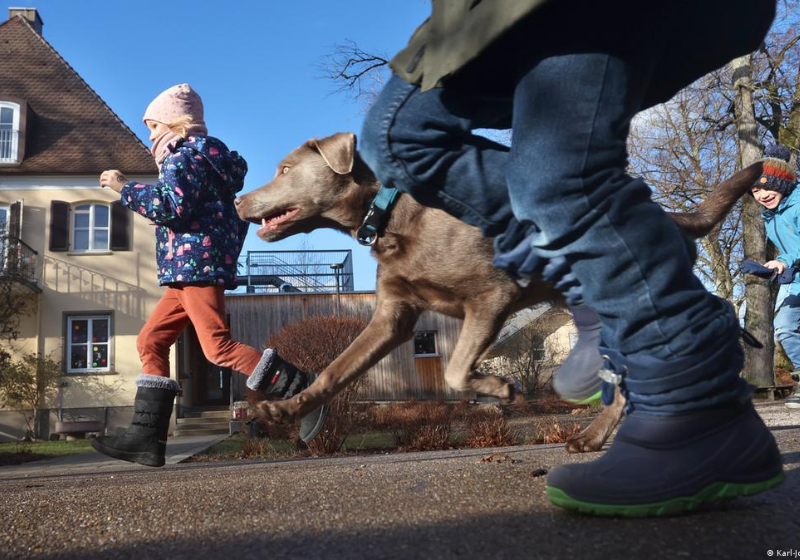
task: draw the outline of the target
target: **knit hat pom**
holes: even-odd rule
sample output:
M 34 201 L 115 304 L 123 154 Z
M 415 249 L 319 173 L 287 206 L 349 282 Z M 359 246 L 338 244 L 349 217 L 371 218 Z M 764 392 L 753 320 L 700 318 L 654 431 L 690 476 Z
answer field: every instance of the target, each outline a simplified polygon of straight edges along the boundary
M 796 182 L 797 174 L 789 162 L 791 158 L 791 151 L 786 147 L 782 145 L 773 145 L 766 148 L 762 159 L 763 169 L 762 174 L 753 186 L 759 188 L 775 191 L 786 197 L 792 193 L 796 186 Z
M 764 149 L 763 158 L 775 158 L 780 159 L 786 162 L 789 162 L 791 157 L 791 152 L 786 146 L 778 144 L 774 144 L 776 145 L 771 145 Z

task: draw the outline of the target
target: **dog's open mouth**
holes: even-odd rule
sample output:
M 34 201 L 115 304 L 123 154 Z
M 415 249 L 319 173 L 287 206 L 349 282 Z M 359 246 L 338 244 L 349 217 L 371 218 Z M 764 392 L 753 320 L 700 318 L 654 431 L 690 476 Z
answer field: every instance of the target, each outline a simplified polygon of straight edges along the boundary
M 290 208 L 268 216 L 262 217 L 260 222 L 261 226 L 257 231 L 257 235 L 261 236 L 270 234 L 279 231 L 285 223 L 293 217 L 299 212 L 300 208 Z

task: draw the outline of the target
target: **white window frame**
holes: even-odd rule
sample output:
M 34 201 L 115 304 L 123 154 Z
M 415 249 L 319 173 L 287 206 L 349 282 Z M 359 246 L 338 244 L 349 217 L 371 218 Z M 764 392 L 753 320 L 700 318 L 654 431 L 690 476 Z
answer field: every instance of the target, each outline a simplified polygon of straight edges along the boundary
M 70 228 L 71 252 L 77 253 L 110 252 L 111 221 L 111 204 L 95 202 L 83 202 L 74 204 L 71 207 Z M 76 248 L 75 243 L 77 226 L 76 223 L 78 214 L 89 214 L 89 224 L 88 228 L 81 227 L 80 230 L 88 232 L 88 247 L 84 249 L 80 249 Z M 98 206 L 106 208 L 108 215 L 107 225 L 103 227 L 95 226 L 95 210 Z M 94 247 L 95 233 L 97 230 L 106 230 L 106 247 Z M 82 208 L 89 206 L 88 210 Z
M 89 315 L 75 314 L 66 316 L 66 322 L 65 344 L 66 350 L 66 373 L 71 374 L 101 373 L 103 372 L 111 372 L 113 331 L 112 314 L 97 314 Z M 107 348 L 107 364 L 103 367 L 89 367 L 89 350 L 92 345 L 105 345 Z M 72 354 L 73 346 L 85 345 L 87 348 L 87 368 L 72 368 Z M 86 343 L 73 343 L 71 336 L 72 330 L 72 326 L 75 321 L 87 321 L 88 329 L 86 339 Z M 107 320 L 108 332 L 107 342 L 93 342 L 92 339 L 94 332 L 94 320 Z
M 440 356 L 439 346 L 438 341 L 438 331 L 432 330 L 427 330 L 423 331 L 416 331 L 414 334 L 414 357 L 435 357 Z M 434 353 L 417 353 L 416 348 L 416 337 L 423 334 L 433 334 L 434 349 Z
M 10 108 L 13 113 L 12 127 L 10 132 L 11 142 L 10 157 L 2 157 L 2 153 L 0 153 L 0 163 L 18 163 L 19 159 L 19 135 L 21 108 L 19 104 L 8 101 L 0 101 L 0 108 Z

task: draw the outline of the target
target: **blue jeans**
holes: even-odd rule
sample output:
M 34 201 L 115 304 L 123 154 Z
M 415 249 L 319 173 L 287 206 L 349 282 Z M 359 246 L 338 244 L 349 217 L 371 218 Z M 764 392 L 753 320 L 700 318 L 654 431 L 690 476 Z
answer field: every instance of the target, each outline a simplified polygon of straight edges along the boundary
M 473 134 L 475 128 L 489 126 L 494 116 L 483 106 L 440 88 L 425 92 L 393 76 L 366 117 L 359 152 L 383 184 L 401 189 L 425 205 L 441 208 L 490 235 L 522 228 L 532 255 L 544 259 L 564 258 L 583 287 L 583 300 L 599 314 L 603 323 L 601 352 L 609 356 L 615 370 L 625 375 L 622 387 L 632 407 L 644 411 L 671 413 L 717 406 L 747 399 L 752 389 L 738 376 L 744 359 L 738 339 L 740 329 L 731 305 L 707 292 L 693 273 L 690 256 L 680 231 L 652 199 L 647 184 L 626 174 L 626 143 L 630 121 L 642 105 L 653 65 L 647 56 L 622 57 L 603 53 L 576 53 L 542 58 L 519 78 L 513 97 L 513 133 L 511 150 Z
M 791 284 L 786 284 L 781 286 L 777 301 L 774 320 L 775 338 L 780 343 L 795 369 L 800 369 L 800 295 L 789 295 Z

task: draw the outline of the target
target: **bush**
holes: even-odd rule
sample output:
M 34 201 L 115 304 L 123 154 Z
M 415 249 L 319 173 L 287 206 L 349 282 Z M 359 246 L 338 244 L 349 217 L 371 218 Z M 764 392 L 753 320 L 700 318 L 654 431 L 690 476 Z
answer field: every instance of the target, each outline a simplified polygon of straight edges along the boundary
M 306 372 L 320 372 L 327 368 L 355 339 L 368 324 L 366 319 L 354 317 L 314 316 L 295 323 L 286 325 L 269 338 L 266 342 L 267 347 L 275 348 L 282 357 Z M 364 385 L 363 377 L 338 395 L 330 405 L 330 411 L 324 428 L 320 433 L 308 446 L 311 453 L 317 455 L 334 453 L 340 451 L 354 424 L 356 412 L 354 405 L 359 389 Z
M 417 451 L 446 449 L 450 447 L 450 439 L 453 416 L 453 409 L 446 404 L 429 402 L 421 403 L 412 401 L 407 403 L 380 406 L 375 409 L 373 415 L 373 424 L 376 429 L 390 432 L 394 438 L 397 451 Z
M 559 420 L 552 418 L 539 421 L 535 427 L 533 437 L 528 439 L 525 443 L 534 444 L 543 444 L 564 443 L 581 432 L 582 428 L 580 422 L 570 421 L 560 422 Z
M 0 401 L 8 407 L 19 409 L 25 420 L 29 437 L 38 439 L 40 435 L 39 416 L 38 412 L 52 398 L 61 375 L 61 364 L 49 356 L 44 356 L 34 353 L 24 354 L 20 361 L 11 361 L 10 356 L 5 350 L 0 350 Z
M 473 409 L 466 415 L 466 433 L 465 442 L 468 447 L 478 448 L 485 447 L 495 447 L 516 445 L 520 435 L 509 424 L 502 411 L 495 407 L 480 406 Z

